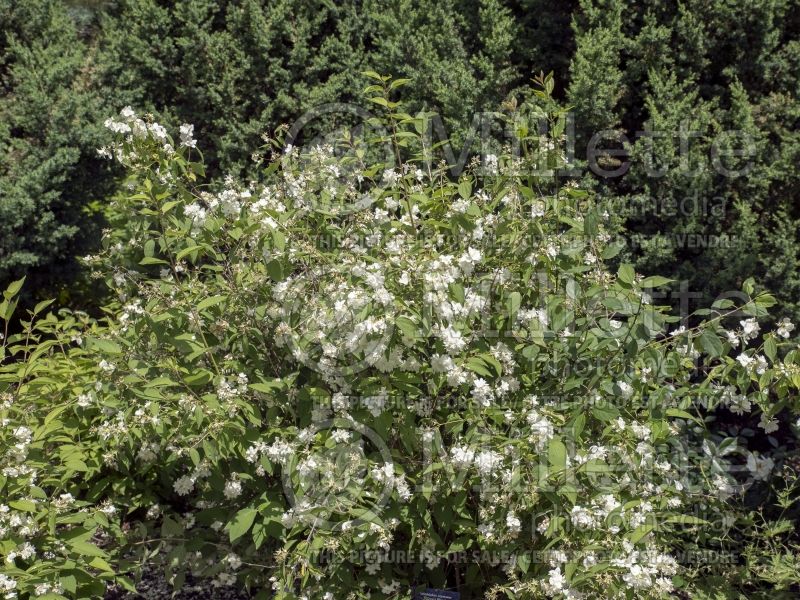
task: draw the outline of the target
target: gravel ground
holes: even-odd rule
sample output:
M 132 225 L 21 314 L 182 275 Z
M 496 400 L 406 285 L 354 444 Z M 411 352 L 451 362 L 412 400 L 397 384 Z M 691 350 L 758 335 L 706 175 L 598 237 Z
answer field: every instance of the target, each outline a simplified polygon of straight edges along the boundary
M 192 580 L 191 576 L 187 575 L 187 580 L 184 586 L 173 597 L 173 589 L 164 579 L 163 571 L 158 570 L 146 571 L 137 588 L 140 594 L 133 594 L 120 589 L 110 589 L 105 596 L 105 600 L 159 600 L 163 599 L 188 600 L 246 600 L 251 597 L 245 590 L 240 591 L 234 588 L 215 588 L 211 586 L 209 580 L 203 581 Z

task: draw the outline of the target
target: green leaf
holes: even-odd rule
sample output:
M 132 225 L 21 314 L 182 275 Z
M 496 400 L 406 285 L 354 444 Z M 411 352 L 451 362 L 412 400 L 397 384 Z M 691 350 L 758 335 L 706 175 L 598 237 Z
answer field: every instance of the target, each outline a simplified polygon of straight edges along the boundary
M 115 354 L 122 354 L 122 349 L 118 344 L 110 340 L 98 338 L 93 338 L 89 337 L 87 340 L 87 348 L 95 348 L 104 353 Z
M 619 280 L 626 284 L 631 285 L 635 278 L 635 272 L 633 266 L 629 264 L 625 263 L 619 266 L 617 275 Z
M 27 500 L 19 499 L 21 500 L 11 501 L 7 503 L 10 507 L 20 511 L 27 512 L 35 512 L 37 506 L 34 502 Z
M 79 540 L 79 539 L 66 542 L 69 547 L 76 552 L 82 555 L 87 556 L 106 558 L 107 554 L 95 545 L 87 541 Z
M 514 291 L 510 293 L 506 301 L 506 307 L 508 312 L 508 316 L 513 319 L 517 314 L 521 304 L 521 296 L 519 292 Z
M 775 339 L 773 335 L 769 335 L 765 337 L 764 346 L 764 351 L 766 355 L 772 362 L 776 362 L 777 352 L 777 345 Z
M 254 545 L 256 549 L 260 548 L 267 539 L 268 538 L 267 529 L 266 525 L 262 522 L 254 523 L 252 533 Z
M 114 568 L 106 561 L 102 557 L 97 556 L 92 559 L 89 563 L 89 565 L 100 570 L 113 573 L 115 572 Z
M 594 406 L 591 409 L 592 414 L 599 420 L 605 422 L 610 421 L 620 416 L 619 410 L 614 406 L 607 403 Z
M 636 544 L 654 529 L 654 524 L 643 524 L 638 527 L 629 534 L 629 539 L 631 543 Z
M 691 414 L 683 410 L 676 408 L 668 408 L 665 413 L 667 416 L 675 418 L 680 418 L 694 421 L 699 423 L 703 423 L 698 418 Z
M 54 302 L 54 299 L 47 299 L 49 300 L 44 300 L 36 304 L 33 311 L 35 315 L 36 314 L 40 313 L 41 311 Z
M 699 339 L 701 346 L 706 353 L 713 358 L 721 357 L 724 352 L 724 348 L 722 342 L 715 332 L 710 329 L 705 329 Z
M 395 323 L 405 337 L 412 340 L 417 339 L 420 335 L 420 327 L 410 319 L 402 316 L 397 318 Z
M 669 523 L 673 523 L 689 525 L 707 525 L 709 522 L 701 518 L 689 515 L 673 515 L 666 518 L 665 522 Z
M 558 494 L 569 500 L 570 503 L 574 504 L 577 502 L 578 492 L 577 488 L 572 484 L 566 483 L 558 488 Z
M 239 511 L 234 518 L 230 525 L 229 534 L 230 541 L 233 542 L 245 534 L 249 530 L 253 523 L 257 514 L 257 510 L 254 508 L 246 508 Z
M 213 377 L 212 373 L 204 369 L 196 373 L 191 374 L 186 376 L 184 380 L 186 384 L 193 387 L 196 386 L 201 386 L 211 381 Z
M 161 533 L 163 537 L 168 538 L 174 536 L 179 536 L 183 534 L 184 530 L 183 526 L 177 521 L 168 516 L 165 516 L 162 522 Z
M 573 437 L 577 439 L 580 435 L 584 429 L 586 421 L 586 417 L 585 413 L 579 413 L 575 419 L 572 426 L 572 431 Z
M 567 452 L 566 447 L 560 439 L 555 438 L 550 441 L 548 449 L 548 459 L 550 464 L 554 469 L 555 473 L 566 469 L 567 457 Z
M 662 286 L 670 283 L 674 281 L 674 280 L 659 276 L 651 276 L 644 279 L 641 284 L 642 287 L 653 288 Z
M 154 265 L 168 265 L 169 263 L 165 260 L 153 257 L 145 257 L 138 263 L 143 266 Z
M 471 196 L 472 186 L 471 181 L 467 179 L 463 179 L 458 186 L 458 192 L 461 197 L 467 199 Z
M 192 253 L 198 250 L 202 249 L 202 247 L 197 245 L 193 245 L 179 251 L 176 255 L 176 260 L 180 260 Z
M 484 361 L 479 358 L 475 357 L 471 357 L 465 362 L 465 366 L 472 371 L 481 375 L 489 378 L 493 377 L 492 373 L 487 367 Z
M 284 385 L 281 381 L 275 381 L 269 382 L 261 382 L 250 384 L 249 385 L 250 388 L 256 391 L 264 393 L 271 393 L 277 390 L 283 389 Z
M 526 553 L 522 553 L 516 556 L 516 565 L 523 573 L 527 573 L 530 567 L 531 561 L 531 557 Z
M 777 302 L 776 298 L 770 294 L 762 293 L 757 296 L 754 300 L 756 306 L 764 308 L 768 308 L 774 306 Z
M 6 289 L 3 296 L 7 299 L 14 297 L 21 289 L 25 281 L 25 276 L 23 278 L 15 281 L 10 284 Z
M 210 307 L 221 303 L 227 300 L 227 296 L 223 295 L 215 295 L 201 301 L 197 306 L 197 310 L 203 310 Z
M 87 472 L 90 470 L 87 464 L 82 460 L 74 457 L 64 462 L 64 467 L 69 470 L 79 472 Z
M 586 214 L 584 218 L 583 227 L 584 233 L 588 236 L 595 236 L 598 231 L 598 219 L 597 214 L 593 211 L 591 211 Z
M 610 259 L 617 256 L 624 247 L 624 243 L 613 243 L 604 248 L 600 255 L 604 259 Z
M 73 594 L 76 592 L 77 586 L 77 581 L 75 575 L 63 575 L 58 578 L 64 590 Z
M 279 282 L 283 281 L 284 277 L 284 272 L 282 263 L 278 259 L 273 259 L 266 264 L 267 271 L 269 275 L 275 282 Z

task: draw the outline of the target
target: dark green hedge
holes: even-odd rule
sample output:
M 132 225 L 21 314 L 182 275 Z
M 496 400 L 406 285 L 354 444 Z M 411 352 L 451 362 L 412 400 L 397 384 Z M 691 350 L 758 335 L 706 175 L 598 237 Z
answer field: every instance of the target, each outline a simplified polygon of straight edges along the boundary
M 41 285 L 40 294 L 70 289 L 73 303 L 87 303 L 86 289 L 77 283 L 73 257 L 90 251 L 97 240 L 104 202 L 120 184 L 117 173 L 95 155 L 103 142 L 102 121 L 127 103 L 173 125 L 191 121 L 213 171 L 241 173 L 264 133 L 324 102 L 355 99 L 365 82 L 360 72 L 368 69 L 415 79 L 406 98 L 414 108 L 435 107 L 447 117 L 447 129 L 460 140 L 476 110 L 495 109 L 510 95 L 523 95 L 535 72 L 555 70 L 562 100 L 575 108 L 579 160 L 593 132 L 614 128 L 630 139 L 631 167 L 623 178 L 592 178 L 599 192 L 617 199 L 614 217 L 630 243 L 627 252 L 641 270 L 671 274 L 710 295 L 735 288 L 750 275 L 775 292 L 791 312 L 800 313 L 800 202 L 795 171 L 799 155 L 800 7 L 791 0 L 659 0 L 635 4 L 621 0 L 549 2 L 539 0 L 347 1 L 296 0 L 67 2 L 0 0 L 0 284 L 26 273 Z M 676 133 L 684 122 L 701 136 L 690 140 L 689 163 L 708 166 L 711 146 L 723 130 L 747 131 L 756 148 L 748 176 L 727 178 L 707 168 L 688 173 L 676 167 L 679 139 L 658 139 L 655 156 L 673 166 L 664 177 L 652 178 L 645 173 L 646 140 L 634 136 L 648 126 Z

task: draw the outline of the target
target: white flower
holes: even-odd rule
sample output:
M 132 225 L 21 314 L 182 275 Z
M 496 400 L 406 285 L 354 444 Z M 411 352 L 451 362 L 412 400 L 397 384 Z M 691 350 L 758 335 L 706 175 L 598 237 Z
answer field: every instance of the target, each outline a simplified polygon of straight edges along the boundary
M 189 494 L 194 488 L 195 483 L 192 477 L 184 475 L 175 481 L 173 486 L 174 490 L 178 495 L 183 496 Z
M 729 479 L 717 473 L 712 480 L 712 487 L 721 500 L 726 500 L 734 493 L 734 489 Z
M 448 352 L 456 354 L 460 352 L 466 345 L 466 341 L 461 333 L 453 328 L 452 326 L 448 326 L 440 330 L 440 337 Z
M 206 209 L 195 202 L 184 207 L 184 215 L 192 220 L 195 227 L 200 227 L 204 224 L 206 217 Z
M 494 393 L 490 385 L 482 378 L 477 378 L 473 383 L 473 387 L 471 391 L 472 396 L 481 406 L 486 407 L 490 406 L 494 397 Z
M 1 573 L 0 574 L 0 591 L 4 592 L 9 595 L 6 596 L 10 598 L 10 594 L 17 586 L 17 581 Z
M 334 441 L 338 443 L 345 443 L 349 441 L 351 437 L 351 433 L 345 430 L 337 429 L 332 432 L 331 436 Z
M 566 587 L 566 579 L 560 570 L 560 566 L 549 571 L 548 579 L 544 587 L 549 595 L 555 595 L 563 591 Z
M 761 427 L 767 434 L 775 432 L 779 429 L 779 425 L 777 419 L 774 418 L 762 413 L 759 423 L 759 427 Z
M 481 261 L 481 255 L 480 251 L 474 248 L 470 247 L 461 257 L 458 262 L 460 268 L 464 274 L 468 276 L 472 274 L 475 265 Z
M 390 582 L 388 584 L 381 580 L 380 587 L 383 594 L 387 595 L 387 597 L 395 592 L 400 589 L 401 585 L 399 581 Z
M 242 486 L 241 482 L 237 479 L 232 479 L 226 482 L 223 492 L 226 498 L 230 500 L 238 497 L 242 492 Z
M 634 433 L 638 438 L 642 440 L 646 440 L 650 438 L 651 432 L 649 426 L 633 422 L 630 426 Z
M 785 317 L 778 322 L 778 326 L 776 332 L 777 335 L 783 338 L 789 338 L 792 332 L 795 328 L 795 326 L 789 319 Z
M 48 583 L 43 583 L 35 586 L 34 591 L 37 596 L 43 596 L 51 592 L 52 586 Z
M 572 524 L 581 529 L 585 529 L 594 527 L 595 521 L 590 511 L 586 508 L 579 506 L 574 506 L 570 513 L 570 517 Z
M 725 332 L 728 342 L 732 348 L 737 348 L 741 342 L 735 333 L 731 331 L 727 331 Z
M 550 521 L 549 517 L 544 517 L 540 523 L 538 524 L 536 528 L 538 533 L 542 534 L 542 535 L 546 532 L 550 525 Z
M 518 534 L 521 530 L 521 520 L 517 517 L 515 513 L 509 512 L 506 517 L 506 525 L 510 533 L 514 535 Z
M 445 373 L 451 371 L 455 366 L 453 359 L 447 355 L 434 354 L 431 358 L 431 367 L 434 372 L 441 373 Z
M 527 420 L 531 427 L 532 432 L 532 436 L 540 448 L 553 437 L 554 431 L 553 426 L 547 418 L 536 410 L 534 409 L 529 412 L 527 416 Z
M 392 185 L 397 182 L 399 178 L 399 174 L 392 169 L 386 169 L 383 173 L 383 179 L 388 185 Z
M 549 317 L 546 309 L 541 308 L 539 309 L 523 309 L 518 312 L 518 319 L 523 322 L 538 321 L 542 327 L 546 327 L 549 323 Z
M 194 148 L 196 147 L 196 141 L 193 137 L 194 125 L 190 124 L 184 124 L 180 126 L 180 133 L 181 145 L 185 147 Z
M 13 434 L 21 443 L 26 444 L 30 442 L 32 438 L 32 431 L 30 428 L 23 426 L 19 426 L 13 430 Z
M 99 508 L 99 510 L 108 516 L 113 516 L 117 512 L 117 508 L 113 504 L 106 500 Z
M 450 451 L 450 456 L 451 462 L 456 468 L 463 469 L 470 466 L 474 459 L 475 454 L 473 450 L 465 446 L 455 446 Z
M 233 553 L 229 553 L 224 560 L 233 571 L 237 570 L 242 566 L 242 561 L 239 556 Z
M 24 560 L 27 560 L 35 556 L 36 556 L 36 550 L 34 546 L 29 542 L 25 542 L 17 551 L 17 555 Z
M 484 157 L 484 164 L 487 172 L 492 175 L 496 175 L 498 172 L 498 157 L 493 154 L 489 154 Z
M 627 400 L 633 395 L 634 390 L 632 386 L 628 383 L 623 381 L 619 381 L 616 385 L 620 390 L 622 397 Z
M 151 123 L 146 126 L 153 137 L 161 142 L 165 142 L 167 138 L 167 132 L 164 127 L 157 123 Z
M 480 474 L 485 476 L 489 475 L 498 468 L 502 461 L 502 456 L 496 452 L 489 450 L 480 452 L 475 458 L 475 465 Z
M 761 328 L 755 318 L 750 318 L 750 319 L 739 321 L 743 331 L 743 336 L 745 340 L 749 340 L 755 338 L 758 334 Z
M 768 477 L 774 466 L 774 461 L 770 458 L 761 458 L 752 453 L 750 453 L 747 460 L 747 467 L 748 469 L 756 480 L 766 480 Z
M 634 564 L 629 566 L 629 572 L 623 575 L 623 579 L 628 586 L 634 589 L 645 589 L 652 586 L 652 578 L 646 569 L 642 565 Z
M 104 125 L 108 129 L 115 133 L 120 134 L 127 134 L 131 132 L 131 128 L 128 124 L 121 122 L 115 121 L 109 118 L 105 120 Z
M 137 458 L 143 462 L 147 463 L 152 462 L 157 458 L 158 445 L 149 443 L 144 443 L 140 448 L 137 454 Z

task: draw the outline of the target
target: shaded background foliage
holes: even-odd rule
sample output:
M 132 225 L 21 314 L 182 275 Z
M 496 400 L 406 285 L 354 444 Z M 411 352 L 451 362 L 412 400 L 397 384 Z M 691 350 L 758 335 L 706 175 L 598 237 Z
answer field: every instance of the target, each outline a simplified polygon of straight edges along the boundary
M 415 79 L 406 100 L 412 109 L 435 108 L 445 115 L 447 130 L 460 142 L 476 110 L 494 110 L 511 95 L 524 95 L 534 73 L 553 70 L 560 81 L 560 99 L 574 108 L 579 160 L 592 133 L 613 128 L 630 139 L 631 165 L 625 177 L 591 181 L 600 194 L 617 199 L 617 226 L 631 242 L 624 255 L 641 270 L 689 280 L 690 288 L 712 295 L 736 288 L 750 275 L 775 292 L 790 314 L 799 315 L 800 207 L 795 169 L 799 159 L 800 5 L 790 0 L 655 0 L 634 5 L 620 0 L 572 0 L 564 2 L 489 0 L 426 2 L 420 0 L 276 1 L 146 0 L 92 1 L 0 0 L 0 285 L 26 273 L 39 297 L 61 291 L 61 302 L 88 306 L 97 292 L 73 259 L 96 248 L 106 200 L 120 187 L 119 173 L 95 154 L 105 140 L 101 122 L 126 103 L 169 124 L 193 123 L 212 174 L 247 172 L 250 153 L 261 144 L 260 135 L 324 102 L 350 100 L 365 83 L 361 71 L 369 69 Z M 688 174 L 672 167 L 663 178 L 646 174 L 647 141 L 634 136 L 647 128 L 677 132 L 683 122 L 702 135 L 690 141 L 690 165 L 707 165 Z M 746 177 L 724 178 L 707 167 L 712 144 L 722 130 L 745 130 L 756 143 L 752 169 Z M 665 138 L 654 144 L 657 161 L 677 165 L 678 138 Z

